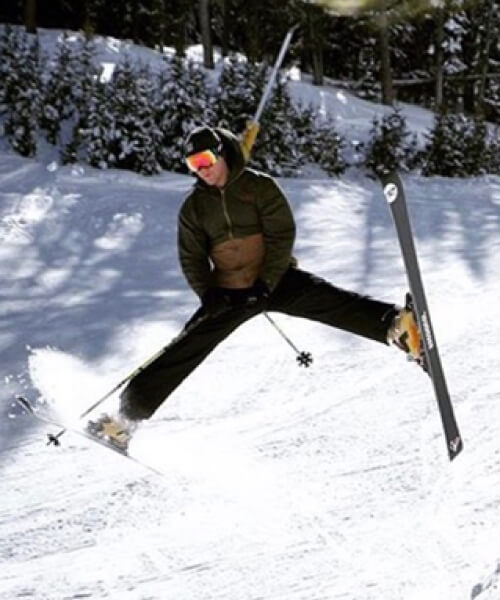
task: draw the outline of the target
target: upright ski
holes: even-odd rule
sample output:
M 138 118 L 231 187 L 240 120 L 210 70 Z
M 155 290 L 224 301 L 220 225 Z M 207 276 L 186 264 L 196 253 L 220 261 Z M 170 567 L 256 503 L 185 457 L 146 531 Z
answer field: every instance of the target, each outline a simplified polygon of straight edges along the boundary
M 463 448 L 463 442 L 457 425 L 442 366 L 433 330 L 417 257 L 411 225 L 403 187 L 400 177 L 395 171 L 381 177 L 384 194 L 391 210 L 399 241 L 408 278 L 418 324 L 421 331 L 427 370 L 432 381 L 445 435 L 449 457 L 452 461 Z

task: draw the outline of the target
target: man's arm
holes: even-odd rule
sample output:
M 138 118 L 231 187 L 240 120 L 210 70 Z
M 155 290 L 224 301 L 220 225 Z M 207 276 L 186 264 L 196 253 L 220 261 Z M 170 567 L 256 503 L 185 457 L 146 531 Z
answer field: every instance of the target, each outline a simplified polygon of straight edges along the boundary
M 178 225 L 178 250 L 181 267 L 186 278 L 189 284 L 196 294 L 201 298 L 210 285 L 210 278 L 211 270 L 208 255 L 208 241 L 205 233 L 199 224 L 196 215 L 191 199 L 189 197 L 183 205 L 179 214 Z
M 275 288 L 292 261 L 292 253 L 296 229 L 293 215 L 288 202 L 283 192 L 276 182 L 269 176 L 261 175 L 262 178 L 258 202 L 266 250 L 265 257 L 260 273 L 260 278 L 268 287 L 271 291 Z

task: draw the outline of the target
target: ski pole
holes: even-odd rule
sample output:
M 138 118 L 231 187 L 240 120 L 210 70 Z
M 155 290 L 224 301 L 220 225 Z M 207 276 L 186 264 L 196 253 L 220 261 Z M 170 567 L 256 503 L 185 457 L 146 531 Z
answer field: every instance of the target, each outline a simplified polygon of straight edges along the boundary
M 246 128 L 241 137 L 240 145 L 246 161 L 250 159 L 251 152 L 260 128 L 259 122 L 264 109 L 277 76 L 279 70 L 289 46 L 293 35 L 299 24 L 297 24 L 289 29 L 284 39 L 272 71 L 260 100 L 259 104 L 253 119 L 248 122 Z
M 297 24 L 288 30 L 288 31 L 280 49 L 280 51 L 274 65 L 272 72 L 260 101 L 259 105 L 253 119 L 253 123 L 259 123 L 263 111 L 271 91 L 273 85 L 276 79 L 278 71 L 282 63 L 292 38 L 294 32 L 298 28 L 299 24 Z
M 296 359 L 299 366 L 309 367 L 312 364 L 313 360 L 312 354 L 310 352 L 300 351 L 287 335 L 284 332 L 279 326 L 270 316 L 265 310 L 263 314 L 265 317 L 281 336 L 293 349 L 297 355 Z

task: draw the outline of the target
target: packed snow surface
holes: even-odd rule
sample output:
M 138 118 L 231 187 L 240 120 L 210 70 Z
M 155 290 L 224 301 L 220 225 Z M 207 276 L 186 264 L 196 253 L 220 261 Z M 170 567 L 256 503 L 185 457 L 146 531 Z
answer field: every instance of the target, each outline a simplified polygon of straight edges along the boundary
M 69 598 L 186 599 L 439 599 L 497 598 L 500 487 L 498 429 L 499 417 L 496 343 L 499 315 L 500 180 L 405 179 L 419 254 L 438 341 L 466 450 L 450 465 L 429 379 L 397 351 L 308 321 L 272 315 L 297 346 L 314 354 L 314 365 L 308 370 L 297 368 L 293 352 L 263 317 L 254 318 L 223 343 L 139 432 L 133 452 L 166 473 L 162 478 L 69 432 L 60 449 L 44 445 L 45 429 L 11 405 L 12 395 L 22 392 L 72 418 L 168 342 L 198 305 L 179 270 L 175 245 L 177 210 L 192 179 L 172 173 L 149 179 L 118 171 L 101 172 L 79 166 L 58 168 L 4 154 L 0 164 L 2 317 L 0 327 L 2 362 L 0 453 L 3 485 L 0 525 L 0 597 L 57 600 Z M 296 253 L 301 265 L 342 286 L 400 302 L 407 285 L 390 215 L 378 184 L 365 178 L 347 177 L 341 180 L 280 180 L 295 210 L 298 227 Z
M 161 477 L 68 431 L 60 449 L 44 445 L 47 431 L 11 403 L 19 392 L 71 419 L 169 341 L 197 307 L 197 298 L 188 288 L 177 265 L 176 214 L 192 178 L 166 173 L 150 179 L 119 171 L 97 171 L 81 165 L 62 167 L 52 160 L 27 160 L 0 152 L 0 346 L 3 384 L 0 388 L 0 462 L 2 485 L 0 512 L 0 598 L 160 600 L 498 600 L 500 596 L 500 463 L 497 341 L 500 318 L 500 178 L 461 180 L 404 178 L 433 323 L 465 447 L 454 463 L 449 463 L 430 380 L 396 350 L 321 325 L 277 314 L 272 316 L 299 348 L 313 353 L 313 367 L 300 370 L 292 350 L 263 317 L 256 317 L 228 338 L 139 431 L 131 452 L 165 473 Z M 295 253 L 301 265 L 338 285 L 400 303 L 408 286 L 393 225 L 379 184 L 357 173 L 339 179 L 280 180 L 293 206 L 299 230 Z M 357 118 L 367 107 L 348 96 L 344 119 Z

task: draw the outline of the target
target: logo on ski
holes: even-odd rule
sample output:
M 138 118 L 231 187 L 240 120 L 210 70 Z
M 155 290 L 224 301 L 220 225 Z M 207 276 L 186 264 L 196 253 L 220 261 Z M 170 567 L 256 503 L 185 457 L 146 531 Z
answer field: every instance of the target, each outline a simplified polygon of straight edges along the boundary
M 424 329 L 424 334 L 428 350 L 433 349 L 434 343 L 431 329 L 427 313 L 425 311 L 421 316 L 423 331 Z
M 389 204 L 390 203 L 391 204 L 397 199 L 398 195 L 398 190 L 397 185 L 393 183 L 388 183 L 384 188 L 384 194 Z
M 450 441 L 449 444 L 450 449 L 453 453 L 457 453 L 460 449 L 462 445 L 462 441 L 460 437 L 456 437 L 455 439 Z

